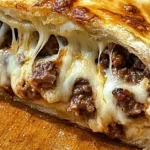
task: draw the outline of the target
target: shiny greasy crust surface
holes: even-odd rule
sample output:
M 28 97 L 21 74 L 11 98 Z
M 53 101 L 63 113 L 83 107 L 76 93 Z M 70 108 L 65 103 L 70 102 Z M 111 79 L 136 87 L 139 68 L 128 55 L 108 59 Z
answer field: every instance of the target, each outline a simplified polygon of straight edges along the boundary
M 1 0 L 0 5 L 1 8 L 9 8 L 9 11 L 18 11 L 19 14 L 14 13 L 23 19 L 31 17 L 46 17 L 50 16 L 51 12 L 55 12 L 61 14 L 70 18 L 75 21 L 84 26 L 98 38 L 99 38 L 99 34 L 104 34 L 100 32 L 96 32 L 104 29 L 104 33 L 108 33 L 108 35 L 113 37 L 112 39 L 116 40 L 122 45 L 126 47 L 131 49 L 132 53 L 139 56 L 142 61 L 149 67 L 150 59 L 150 54 L 148 53 L 150 46 L 150 12 L 149 10 L 150 4 L 149 0 L 142 0 L 144 1 L 136 0 L 78 0 L 32 0 L 28 1 L 20 0 Z M 58 24 L 61 19 L 60 17 L 59 20 L 55 19 L 52 20 L 48 19 L 43 24 L 47 24 L 52 21 Z M 122 31 L 122 35 L 118 34 Z M 107 35 L 102 35 L 105 36 Z
M 150 25 L 149 8 L 150 4 L 148 0 L 145 0 L 141 2 L 138 0 L 123 0 L 125 1 L 117 0 L 32 0 L 28 1 L 20 0 L 3 0 L 0 2 L 0 6 L 9 8 L 13 8 L 17 9 L 22 12 L 26 13 L 27 12 L 36 12 L 38 11 L 42 16 L 46 15 L 52 11 L 62 14 L 64 14 L 85 25 L 88 23 L 86 22 L 92 22 L 94 26 L 97 22 L 101 24 L 111 24 L 115 25 L 119 24 L 127 29 L 138 37 L 142 39 L 149 44 L 150 44 L 150 40 L 149 39 L 150 35 L 149 30 L 150 32 Z

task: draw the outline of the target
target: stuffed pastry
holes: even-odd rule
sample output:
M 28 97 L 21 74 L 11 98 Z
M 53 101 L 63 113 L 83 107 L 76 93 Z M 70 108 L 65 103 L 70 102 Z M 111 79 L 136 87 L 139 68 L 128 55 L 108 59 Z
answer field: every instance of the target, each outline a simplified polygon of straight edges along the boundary
M 63 119 L 69 120 L 83 127 L 91 129 L 94 132 L 99 132 L 104 133 L 113 138 L 117 138 L 127 143 L 139 146 L 140 147 L 150 149 L 150 13 L 149 9 L 150 5 L 150 0 L 114 0 L 29 0 L 0 0 L 0 89 L 12 95 L 12 100 L 19 101 L 40 111 L 45 112 Z

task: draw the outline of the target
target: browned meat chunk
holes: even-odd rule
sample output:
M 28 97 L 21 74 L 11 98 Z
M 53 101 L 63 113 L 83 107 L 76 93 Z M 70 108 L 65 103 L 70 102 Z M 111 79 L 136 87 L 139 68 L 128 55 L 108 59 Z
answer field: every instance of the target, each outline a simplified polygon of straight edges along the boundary
M 41 97 L 39 93 L 34 89 L 36 88 L 32 88 L 29 84 L 28 86 L 24 81 L 23 83 L 21 82 L 18 86 L 17 95 L 18 95 L 22 98 L 28 100 L 36 100 L 40 98 Z
M 113 90 L 112 93 L 115 98 L 116 98 L 117 102 L 117 104 L 128 117 L 136 118 L 144 115 L 144 104 L 140 103 L 135 100 L 134 94 L 125 89 L 119 88 L 117 88 Z
M 127 49 L 126 49 L 121 46 L 117 45 L 113 48 L 115 49 L 109 50 L 107 46 L 101 55 L 100 62 L 100 66 L 104 73 L 109 66 L 110 60 L 109 61 L 109 56 L 112 50 L 112 59 L 111 57 L 112 63 L 112 71 L 114 75 L 116 75 L 122 79 L 127 82 L 134 83 L 134 84 L 138 83 L 144 79 L 144 77 L 150 78 L 150 74 L 149 71 L 145 65 L 140 61 L 138 57 L 137 57 L 133 54 L 129 53 Z
M 138 69 L 132 69 L 124 68 L 119 70 L 113 69 L 113 74 L 116 74 L 117 75 L 125 81 L 127 82 L 136 83 L 134 84 L 138 83 L 144 79 L 144 77 L 148 77 L 149 79 L 149 75 L 145 73 L 147 72 L 143 71 L 139 71 Z
M 105 73 L 105 71 L 109 66 L 109 56 L 106 54 L 102 53 L 101 57 L 100 66 L 104 73 Z M 97 61 L 98 63 L 98 60 Z
M 76 117 L 77 116 L 81 114 L 82 113 L 91 113 L 95 111 L 95 109 L 93 97 L 92 90 L 91 86 L 90 86 L 88 81 L 84 79 L 77 79 L 76 83 L 75 83 L 73 88 L 72 91 L 71 104 L 70 102 L 69 110 L 75 112 Z
M 119 68 L 123 67 L 126 63 L 126 58 L 124 52 L 120 50 L 115 50 L 112 54 L 112 63 L 114 67 L 115 68 Z
M 49 61 L 45 63 L 41 61 L 40 61 L 38 62 L 37 62 L 33 68 L 33 74 L 31 78 L 31 84 L 37 89 L 42 89 L 40 88 L 45 89 L 54 88 L 54 87 L 56 84 L 57 76 L 58 74 L 58 70 L 54 64 L 54 63 Z
M 108 125 L 108 127 L 107 131 L 108 129 L 107 134 L 112 138 L 123 138 L 125 134 L 124 132 L 124 128 L 121 124 L 114 122 L 112 122 L 112 123 Z

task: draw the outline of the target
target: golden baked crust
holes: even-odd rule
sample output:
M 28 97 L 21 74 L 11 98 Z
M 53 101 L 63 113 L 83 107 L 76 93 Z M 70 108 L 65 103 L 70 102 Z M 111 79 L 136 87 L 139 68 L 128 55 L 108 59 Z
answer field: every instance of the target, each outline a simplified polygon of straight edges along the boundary
M 137 36 L 148 39 L 149 35 L 148 31 L 149 31 L 150 26 L 149 21 L 150 21 L 149 16 L 149 1 L 145 1 L 139 2 L 138 0 L 124 1 L 117 0 L 113 1 L 107 0 L 88 0 L 84 1 L 80 0 L 64 0 L 66 1 L 57 0 L 51 1 L 53 0 L 37 0 L 39 1 L 33 0 L 29 1 L 17 0 L 14 1 L 10 0 L 2 0 L 0 5 L 3 7 L 15 8 L 21 11 L 28 12 L 32 12 L 37 11 L 43 15 L 46 15 L 52 11 L 67 15 L 67 16 L 71 17 L 80 22 L 81 21 L 84 25 L 84 21 L 90 21 L 94 22 L 96 19 L 93 17 L 98 17 L 102 24 L 119 24 L 126 28 L 132 32 L 137 32 Z

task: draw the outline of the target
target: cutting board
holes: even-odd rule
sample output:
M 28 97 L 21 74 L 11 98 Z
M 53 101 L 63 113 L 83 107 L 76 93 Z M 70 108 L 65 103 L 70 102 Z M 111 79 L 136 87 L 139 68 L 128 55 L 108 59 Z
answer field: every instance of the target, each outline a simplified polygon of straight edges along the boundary
M 127 146 L 118 141 L 113 141 L 109 139 L 104 135 L 99 134 L 77 127 L 73 124 L 67 122 L 37 111 L 30 108 L 18 102 L 7 101 L 5 100 L 0 100 L 0 150 L 139 150 L 136 148 Z

